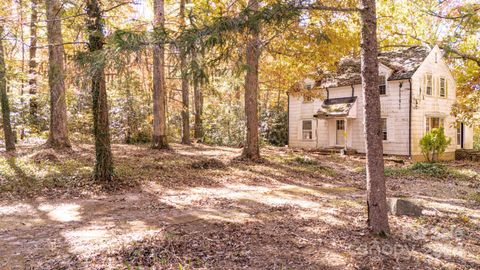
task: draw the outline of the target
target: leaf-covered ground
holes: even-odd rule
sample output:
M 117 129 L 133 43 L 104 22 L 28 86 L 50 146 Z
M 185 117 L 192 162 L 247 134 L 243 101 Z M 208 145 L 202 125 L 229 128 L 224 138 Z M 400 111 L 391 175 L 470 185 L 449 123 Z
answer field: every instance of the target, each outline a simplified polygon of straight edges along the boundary
M 387 161 L 388 196 L 413 197 L 425 206 L 424 217 L 390 217 L 392 233 L 389 238 L 371 237 L 366 228 L 364 159 L 360 156 L 344 157 L 276 148 L 267 148 L 262 151 L 266 161 L 258 164 L 238 160 L 240 149 L 199 145 L 191 146 L 174 145 L 173 151 L 156 151 L 144 146 L 114 145 L 117 185 L 99 185 L 90 180 L 94 154 L 91 145 L 78 145 L 70 152 L 56 152 L 36 146 L 22 146 L 16 155 L 0 154 L 0 269 L 138 269 L 245 269 L 480 269 L 480 163 L 453 162 L 431 166 L 423 164 L 401 164 Z

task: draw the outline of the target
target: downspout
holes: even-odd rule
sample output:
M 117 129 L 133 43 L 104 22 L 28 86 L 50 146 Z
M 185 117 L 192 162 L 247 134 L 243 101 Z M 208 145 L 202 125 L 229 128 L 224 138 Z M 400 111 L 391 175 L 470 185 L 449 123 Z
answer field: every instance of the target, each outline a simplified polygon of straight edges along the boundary
M 351 96 L 354 97 L 354 85 L 352 83 L 351 87 L 352 91 L 351 93 Z
M 408 140 L 409 138 L 408 145 L 408 149 L 409 157 L 411 160 L 412 156 L 412 91 L 413 93 L 412 85 L 412 81 L 410 77 L 409 82 L 410 89 L 409 98 L 409 135 Z
M 291 145 L 289 143 L 290 137 L 289 122 L 290 114 L 289 116 L 290 109 L 289 111 L 290 103 L 290 95 L 291 94 L 287 93 L 287 146 Z
M 401 109 L 401 91 L 403 84 L 403 82 L 400 82 L 399 85 L 399 109 Z
M 316 122 L 315 129 L 316 145 L 316 149 L 318 149 L 318 119 L 319 118 L 315 117 Z

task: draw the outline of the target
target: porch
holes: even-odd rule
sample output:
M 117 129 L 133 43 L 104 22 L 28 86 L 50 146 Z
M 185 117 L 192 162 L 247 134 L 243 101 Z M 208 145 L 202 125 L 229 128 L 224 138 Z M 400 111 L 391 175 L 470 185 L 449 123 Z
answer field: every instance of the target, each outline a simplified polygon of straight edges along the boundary
M 353 148 L 353 138 L 357 135 L 354 131 L 354 123 L 356 123 L 357 119 L 356 97 L 348 97 L 344 98 L 325 99 L 320 108 L 314 116 L 319 121 L 323 122 L 323 125 L 318 125 L 318 129 L 324 129 L 318 132 L 324 135 L 323 142 L 319 146 L 329 152 L 340 149 L 348 150 Z

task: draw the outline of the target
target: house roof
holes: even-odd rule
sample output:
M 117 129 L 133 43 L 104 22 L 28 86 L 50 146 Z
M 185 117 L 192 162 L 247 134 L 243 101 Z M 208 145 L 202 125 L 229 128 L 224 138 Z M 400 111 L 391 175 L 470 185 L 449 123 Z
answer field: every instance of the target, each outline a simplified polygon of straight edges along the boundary
M 384 65 L 393 70 L 393 72 L 387 80 L 399 80 L 411 78 L 415 72 L 431 51 L 430 48 L 423 46 L 413 46 L 415 47 L 404 48 L 386 52 L 379 53 L 378 57 L 379 63 Z M 316 82 L 316 87 L 327 88 L 361 84 L 361 66 L 359 58 L 342 58 L 337 67 L 337 71 L 323 79 Z
M 335 117 L 343 117 L 348 115 L 355 102 L 358 97 L 344 97 L 338 98 L 328 99 L 324 100 L 320 108 L 314 116 L 318 118 Z

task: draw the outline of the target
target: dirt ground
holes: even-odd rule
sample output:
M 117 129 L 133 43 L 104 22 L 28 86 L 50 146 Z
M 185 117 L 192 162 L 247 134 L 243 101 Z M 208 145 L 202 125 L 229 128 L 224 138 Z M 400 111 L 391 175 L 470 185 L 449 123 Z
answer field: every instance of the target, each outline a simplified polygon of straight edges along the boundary
M 16 155 L 0 154 L 0 269 L 250 269 L 480 269 L 480 163 L 452 162 L 445 164 L 450 173 L 438 175 L 407 170 L 412 165 L 386 161 L 388 197 L 412 197 L 425 207 L 422 217 L 390 216 L 391 236 L 384 238 L 370 235 L 366 227 L 364 159 L 360 156 L 321 155 L 313 152 L 294 151 L 283 148 L 266 148 L 262 150 L 265 162 L 258 164 L 238 160 L 240 149 L 200 145 L 188 146 L 174 145 L 172 151 L 157 151 L 144 146 L 114 145 L 116 185 L 99 185 L 90 179 L 94 155 L 92 145 L 76 145 L 72 151 L 59 153 L 36 146 L 22 146 Z

